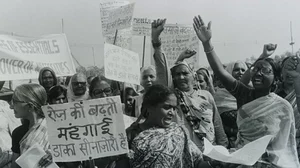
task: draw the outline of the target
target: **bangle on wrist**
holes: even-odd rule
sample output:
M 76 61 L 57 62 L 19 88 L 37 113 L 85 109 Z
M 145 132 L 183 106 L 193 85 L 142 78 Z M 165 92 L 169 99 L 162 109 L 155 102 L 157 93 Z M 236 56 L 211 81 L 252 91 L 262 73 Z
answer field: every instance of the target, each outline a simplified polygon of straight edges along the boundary
M 160 47 L 161 45 L 161 40 L 160 39 L 157 41 L 153 41 L 152 39 L 152 44 L 154 48 Z
M 208 54 L 214 51 L 214 47 L 212 46 L 210 50 L 204 52 L 207 54 Z

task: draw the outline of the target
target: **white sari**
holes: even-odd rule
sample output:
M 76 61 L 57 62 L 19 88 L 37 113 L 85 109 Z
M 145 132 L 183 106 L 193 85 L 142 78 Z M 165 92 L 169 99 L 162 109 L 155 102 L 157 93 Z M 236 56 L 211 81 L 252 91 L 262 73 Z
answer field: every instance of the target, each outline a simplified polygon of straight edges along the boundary
M 240 148 L 248 143 L 258 139 L 266 135 L 274 135 L 274 139 L 272 139 L 266 150 L 268 156 L 261 159 L 270 163 L 275 167 L 294 168 L 300 167 L 297 155 L 296 144 L 295 135 L 296 137 L 295 126 L 295 121 L 294 117 L 293 110 L 290 104 L 285 100 L 273 93 L 270 93 L 269 95 L 259 98 L 253 101 L 242 106 L 238 111 L 237 122 L 239 130 L 236 143 L 237 147 Z

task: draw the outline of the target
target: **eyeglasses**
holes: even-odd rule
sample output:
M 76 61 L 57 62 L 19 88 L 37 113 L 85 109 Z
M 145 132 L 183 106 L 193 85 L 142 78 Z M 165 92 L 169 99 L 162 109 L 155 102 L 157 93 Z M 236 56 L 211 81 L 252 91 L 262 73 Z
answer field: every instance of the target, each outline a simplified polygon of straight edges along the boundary
M 10 101 L 10 105 L 13 105 L 19 103 L 28 103 L 24 101 L 15 100 L 17 99 L 13 99 Z
M 253 73 L 257 73 L 259 71 L 261 73 L 265 75 L 269 75 L 273 72 L 270 68 L 262 67 L 263 68 L 254 67 L 252 70 Z
M 93 92 L 94 95 L 99 95 L 103 93 L 107 94 L 105 95 L 109 95 L 113 92 L 112 91 L 110 87 L 108 88 L 106 88 L 102 90 L 103 89 L 95 89 Z
M 77 86 L 81 85 L 82 86 L 86 86 L 86 82 L 72 82 L 73 85 Z

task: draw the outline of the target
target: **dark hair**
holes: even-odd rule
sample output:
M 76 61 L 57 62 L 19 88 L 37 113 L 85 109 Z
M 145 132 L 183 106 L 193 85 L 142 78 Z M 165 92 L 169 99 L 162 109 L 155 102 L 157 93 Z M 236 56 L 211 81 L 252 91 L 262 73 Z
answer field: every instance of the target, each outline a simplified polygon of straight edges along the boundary
M 48 96 L 48 102 L 51 102 L 51 100 L 55 99 L 61 95 L 64 94 L 65 97 L 67 97 L 67 89 L 66 89 L 63 87 L 59 85 L 55 86 L 54 86 L 50 88 Z
M 175 92 L 171 89 L 170 88 L 163 85 L 160 85 L 156 84 L 149 87 L 149 88 L 144 95 L 143 99 L 142 108 L 142 113 L 143 117 L 147 117 L 146 111 L 147 107 L 153 106 L 157 106 L 158 104 L 163 103 L 167 100 L 170 95 L 175 94 Z
M 282 71 L 284 67 L 284 63 L 290 58 L 291 58 L 291 56 L 287 56 L 289 57 L 286 57 L 282 60 L 281 65 L 280 69 L 281 67 L 281 71 Z
M 262 60 L 266 61 L 271 65 L 273 72 L 274 76 L 274 80 L 271 88 L 271 91 L 274 91 L 276 88 L 279 81 L 281 77 L 281 69 L 279 65 L 277 65 L 279 64 L 275 62 L 274 59 L 270 58 L 266 58 L 262 59 L 258 59 L 254 64 L 255 65 L 258 61 Z
M 101 75 L 99 76 L 98 76 L 94 78 L 93 79 L 90 84 L 89 89 L 89 95 L 92 96 L 94 88 L 95 88 L 96 84 L 102 81 L 103 81 L 107 82 L 110 86 L 112 85 L 112 81 L 108 79 Z M 112 88 L 111 88 L 112 90 L 114 89 Z

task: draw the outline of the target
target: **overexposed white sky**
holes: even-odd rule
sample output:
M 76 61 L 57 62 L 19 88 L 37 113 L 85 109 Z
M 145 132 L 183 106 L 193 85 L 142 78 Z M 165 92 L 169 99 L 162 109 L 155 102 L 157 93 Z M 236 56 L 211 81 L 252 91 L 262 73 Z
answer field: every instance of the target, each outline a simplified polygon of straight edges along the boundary
M 290 20 L 293 24 L 293 32 L 295 44 L 294 51 L 300 49 L 300 19 L 299 0 L 196 0 L 136 0 L 134 17 L 145 17 L 153 19 L 160 18 L 168 18 L 167 23 L 192 24 L 193 15 L 201 14 L 205 22 L 212 21 L 213 39 L 213 43 L 219 56 L 224 63 L 239 59 L 244 60 L 252 56 L 257 56 L 261 53 L 263 44 L 272 42 L 278 44 L 278 48 L 274 55 L 279 54 L 291 49 L 289 44 L 290 40 Z M 41 0 L 4 0 L 0 2 L 0 33 L 11 32 L 22 35 L 31 36 L 37 36 L 49 34 L 61 33 L 61 19 L 64 18 L 64 30 L 68 38 L 71 50 L 78 61 L 84 66 L 90 66 L 94 65 L 92 47 L 95 49 L 96 65 L 103 66 L 103 40 L 102 35 L 99 4 L 100 0 L 53 0 L 49 1 Z M 134 37 L 132 50 L 141 54 L 143 37 Z M 201 65 L 207 65 L 206 59 L 201 47 L 200 55 Z M 146 52 L 146 57 L 150 58 L 150 42 L 148 37 Z M 146 59 L 146 64 L 149 64 L 149 59 Z

